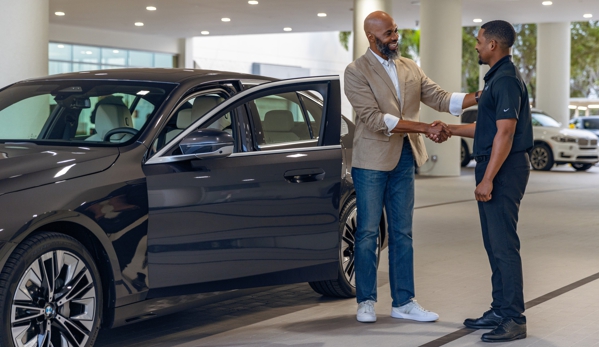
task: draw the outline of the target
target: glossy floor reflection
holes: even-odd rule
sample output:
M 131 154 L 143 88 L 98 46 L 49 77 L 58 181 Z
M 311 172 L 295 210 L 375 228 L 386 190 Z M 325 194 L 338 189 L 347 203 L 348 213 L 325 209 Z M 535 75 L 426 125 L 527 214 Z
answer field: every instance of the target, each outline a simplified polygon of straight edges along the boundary
M 415 267 L 417 299 L 426 308 L 440 314 L 440 321 L 433 323 L 420 323 L 391 319 L 386 252 L 382 254 L 379 276 L 379 299 L 376 305 L 378 320 L 375 324 L 362 324 L 355 321 L 356 301 L 324 298 L 316 294 L 305 284 L 240 291 L 206 305 L 168 316 L 102 332 L 96 346 L 162 346 L 265 346 L 272 347 L 295 346 L 307 347 L 336 346 L 484 346 L 479 337 L 485 331 L 475 331 L 452 341 L 438 342 L 442 338 L 462 329 L 464 318 L 477 316 L 487 309 L 490 302 L 490 272 L 480 233 L 476 203 L 473 198 L 474 185 L 473 166 L 463 168 L 461 177 L 418 178 L 416 185 L 416 207 L 414 218 Z M 519 232 L 521 237 L 525 282 L 525 300 L 537 305 L 527 310 L 529 338 L 500 346 L 599 346 L 599 278 L 572 288 L 571 284 L 599 273 L 599 166 L 585 172 L 576 172 L 565 165 L 548 172 L 532 172 L 529 185 L 521 209 Z

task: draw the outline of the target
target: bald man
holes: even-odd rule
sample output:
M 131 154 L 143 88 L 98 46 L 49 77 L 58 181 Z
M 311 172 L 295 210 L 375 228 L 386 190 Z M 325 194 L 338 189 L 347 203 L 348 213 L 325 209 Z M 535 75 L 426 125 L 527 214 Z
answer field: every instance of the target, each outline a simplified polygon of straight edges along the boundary
M 389 272 L 392 302 L 391 317 L 421 321 L 436 321 L 439 317 L 436 313 L 425 310 L 415 300 L 413 265 L 412 230 L 412 219 L 414 204 L 414 168 L 423 164 L 428 158 L 424 143 L 423 134 L 437 142 L 443 142 L 451 135 L 447 125 L 438 121 L 431 124 L 419 122 L 420 101 L 438 111 L 459 115 L 462 109 L 476 104 L 475 94 L 450 93 L 443 90 L 425 75 L 414 61 L 398 56 L 398 29 L 393 19 L 385 12 L 378 11 L 369 14 L 364 23 L 364 30 L 369 42 L 369 48 L 364 55 L 354 61 L 345 69 L 345 92 L 356 113 L 356 131 L 353 145 L 352 176 L 356 192 L 357 206 L 357 226 L 355 252 L 356 292 L 358 305 L 357 320 L 361 322 L 376 322 L 374 304 L 377 300 L 377 242 L 383 207 L 387 215 L 389 254 Z

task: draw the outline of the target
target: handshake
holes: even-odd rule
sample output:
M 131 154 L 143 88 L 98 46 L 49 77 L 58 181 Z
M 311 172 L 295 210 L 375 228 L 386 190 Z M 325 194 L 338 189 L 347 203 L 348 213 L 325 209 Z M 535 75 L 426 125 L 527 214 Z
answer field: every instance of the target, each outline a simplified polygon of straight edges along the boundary
M 429 125 L 425 133 L 427 138 L 437 143 L 441 143 L 445 141 L 453 135 L 448 125 L 440 121 L 435 121 Z

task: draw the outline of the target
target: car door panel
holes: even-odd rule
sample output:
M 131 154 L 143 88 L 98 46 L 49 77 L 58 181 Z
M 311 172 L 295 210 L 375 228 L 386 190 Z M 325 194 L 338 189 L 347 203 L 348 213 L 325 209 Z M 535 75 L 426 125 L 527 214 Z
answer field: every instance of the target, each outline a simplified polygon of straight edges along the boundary
M 341 179 L 341 166 L 340 125 L 334 131 L 326 128 L 340 122 L 340 109 L 331 103 L 325 110 L 320 140 L 322 146 L 238 153 L 222 159 L 212 159 L 177 161 L 159 159 L 145 166 L 148 184 L 150 208 L 148 250 L 150 288 L 156 292 L 174 291 L 176 287 L 187 287 L 186 293 L 335 278 L 337 274 L 338 250 L 338 220 Z M 270 88 L 251 90 L 224 103 L 211 112 L 206 118 L 258 96 L 283 89 L 292 91 L 305 86 L 326 88 L 325 96 L 339 94 L 338 80 L 321 78 L 282 83 Z

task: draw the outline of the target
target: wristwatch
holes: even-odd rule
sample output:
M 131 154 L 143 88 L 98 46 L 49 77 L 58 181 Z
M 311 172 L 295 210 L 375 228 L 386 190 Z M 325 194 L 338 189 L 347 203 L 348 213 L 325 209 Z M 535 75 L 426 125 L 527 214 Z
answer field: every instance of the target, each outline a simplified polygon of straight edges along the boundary
M 476 92 L 474 96 L 475 98 L 476 103 L 478 104 L 480 97 L 481 92 L 480 90 Z

